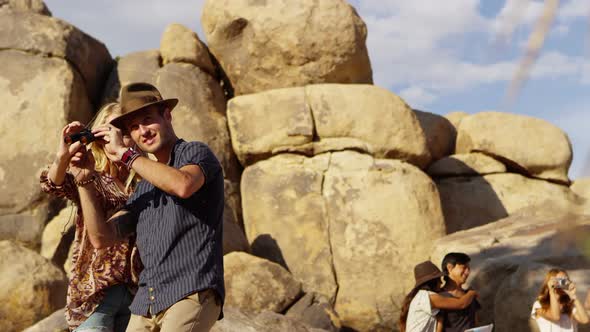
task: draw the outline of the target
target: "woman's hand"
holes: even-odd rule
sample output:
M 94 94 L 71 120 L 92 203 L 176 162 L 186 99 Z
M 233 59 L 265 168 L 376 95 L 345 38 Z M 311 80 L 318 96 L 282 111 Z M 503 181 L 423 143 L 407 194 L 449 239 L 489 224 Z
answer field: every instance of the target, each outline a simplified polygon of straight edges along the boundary
M 564 291 L 570 298 L 573 301 L 577 299 L 576 291 L 576 287 L 574 283 L 570 281 L 568 286 L 566 290 L 565 288 Z
M 68 160 L 80 149 L 83 144 L 80 141 L 69 144 L 65 142 L 65 138 L 70 135 L 79 132 L 86 127 L 82 123 L 75 121 L 66 125 L 62 130 L 60 139 L 59 139 L 57 156 L 58 160 L 62 158 Z

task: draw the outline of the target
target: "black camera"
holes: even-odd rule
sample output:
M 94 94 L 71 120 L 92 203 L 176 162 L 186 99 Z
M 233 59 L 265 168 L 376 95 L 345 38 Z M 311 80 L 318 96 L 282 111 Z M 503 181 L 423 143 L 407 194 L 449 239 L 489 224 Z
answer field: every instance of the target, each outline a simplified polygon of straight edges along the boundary
M 84 129 L 80 131 L 80 132 L 69 135 L 64 138 L 64 142 L 68 144 L 71 144 L 75 142 L 79 141 L 84 144 L 87 144 L 96 140 L 96 138 L 92 132 L 88 129 Z

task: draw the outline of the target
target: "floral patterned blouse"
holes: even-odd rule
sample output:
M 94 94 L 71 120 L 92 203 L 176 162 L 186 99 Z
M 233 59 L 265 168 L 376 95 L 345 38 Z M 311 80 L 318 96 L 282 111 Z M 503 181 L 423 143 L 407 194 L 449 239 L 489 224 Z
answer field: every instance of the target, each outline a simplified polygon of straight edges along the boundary
M 73 252 L 71 272 L 67 293 L 66 318 L 71 331 L 84 322 L 94 311 L 103 299 L 105 289 L 116 284 L 126 284 L 131 291 L 135 293 L 139 273 L 142 267 L 135 245 L 135 238 L 131 237 L 127 240 L 107 248 L 95 249 L 90 242 L 85 227 L 80 207 L 79 194 L 72 175 L 67 173 L 63 184 L 58 186 L 48 179 L 48 169 L 42 172 L 40 179 L 42 190 L 59 197 L 64 197 L 74 202 L 77 207 L 75 236 L 72 248 Z M 112 177 L 108 175 L 101 175 L 95 183 L 99 199 L 108 218 L 121 208 L 128 198 L 128 194 L 121 191 Z

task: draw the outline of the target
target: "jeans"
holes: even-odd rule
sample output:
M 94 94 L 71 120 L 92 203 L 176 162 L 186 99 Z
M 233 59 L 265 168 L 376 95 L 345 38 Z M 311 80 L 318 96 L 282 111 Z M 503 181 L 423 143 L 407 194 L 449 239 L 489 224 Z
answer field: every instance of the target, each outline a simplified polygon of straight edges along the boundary
M 128 324 L 131 315 L 129 307 L 132 301 L 132 296 L 126 286 L 121 284 L 112 286 L 105 290 L 105 295 L 102 301 L 96 309 L 84 323 L 74 330 L 74 332 L 124 332 Z

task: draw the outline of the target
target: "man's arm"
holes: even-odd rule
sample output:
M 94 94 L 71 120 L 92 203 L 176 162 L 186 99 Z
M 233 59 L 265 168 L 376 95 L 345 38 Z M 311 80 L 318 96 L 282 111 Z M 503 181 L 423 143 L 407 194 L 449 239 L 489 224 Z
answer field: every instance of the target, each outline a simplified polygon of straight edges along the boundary
M 205 181 L 205 177 L 200 167 L 192 164 L 183 166 L 179 169 L 174 168 L 159 162 L 154 161 L 146 157 L 140 156 L 134 160 L 131 166 L 143 179 L 148 181 L 156 187 L 172 195 L 185 199 L 190 197 L 204 185 Z

